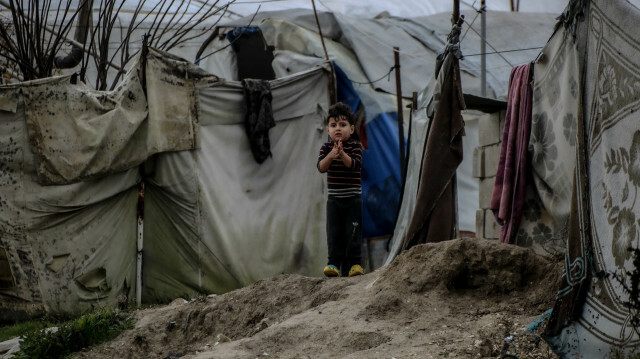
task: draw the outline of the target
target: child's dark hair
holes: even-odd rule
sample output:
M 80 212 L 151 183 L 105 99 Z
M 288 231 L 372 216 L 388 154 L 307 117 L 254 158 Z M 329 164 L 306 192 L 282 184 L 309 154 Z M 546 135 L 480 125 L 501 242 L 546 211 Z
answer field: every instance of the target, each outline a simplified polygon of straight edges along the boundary
M 326 121 L 327 126 L 330 119 L 333 118 L 339 119 L 339 118 L 343 117 L 347 119 L 350 125 L 355 125 L 355 117 L 351 111 L 350 107 L 348 105 L 341 102 L 339 102 L 329 107 L 328 115 Z

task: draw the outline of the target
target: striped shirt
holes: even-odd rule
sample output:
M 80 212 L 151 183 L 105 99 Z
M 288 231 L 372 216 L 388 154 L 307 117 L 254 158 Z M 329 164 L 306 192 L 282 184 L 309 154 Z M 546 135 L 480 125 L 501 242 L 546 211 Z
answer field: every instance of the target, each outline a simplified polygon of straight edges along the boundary
M 361 170 L 362 148 L 361 144 L 356 140 L 351 138 L 343 143 L 343 151 L 352 158 L 351 168 L 345 166 L 341 159 L 334 159 L 331 164 L 327 172 L 328 194 L 335 197 L 348 197 L 361 195 Z M 317 167 L 320 161 L 324 159 L 329 154 L 333 147 L 333 142 L 327 142 L 321 148 L 317 163 Z

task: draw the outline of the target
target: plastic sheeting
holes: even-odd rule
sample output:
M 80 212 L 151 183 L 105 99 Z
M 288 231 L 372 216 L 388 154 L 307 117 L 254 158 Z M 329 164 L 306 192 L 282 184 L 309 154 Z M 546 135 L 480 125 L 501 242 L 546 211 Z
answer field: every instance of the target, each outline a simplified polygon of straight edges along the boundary
M 282 273 L 320 275 L 326 258 L 325 231 L 325 178 L 315 169 L 318 151 L 326 136 L 323 122 L 329 103 L 330 67 L 326 64 L 271 82 L 276 127 L 270 131 L 273 156 L 259 166 L 253 158 L 243 124 L 242 84 L 231 81 L 223 82 L 188 62 L 151 49 L 147 61 L 147 97 L 135 97 L 140 108 L 148 108 L 147 128 L 156 127 L 157 140 L 138 142 L 142 153 L 128 154 L 129 148 L 96 156 L 124 157 L 146 155 L 142 165 L 70 184 L 42 185 L 36 172 L 37 164 L 29 142 L 24 91 L 30 84 L 0 87 L 0 246 L 6 254 L 12 280 L 0 289 L 0 312 L 3 318 L 22 318 L 45 311 L 57 313 L 80 313 L 95 307 L 111 306 L 123 298 L 133 301 L 134 288 L 141 283 L 143 303 L 167 301 L 180 296 L 190 297 L 206 293 L 220 293 L 249 284 L 261 278 Z M 142 283 L 136 281 L 136 241 L 138 234 L 138 183 L 142 177 L 147 185 L 144 197 Z M 199 149 L 154 153 L 157 143 L 167 143 L 165 150 L 174 150 L 179 142 L 166 142 L 176 130 L 201 143 Z M 53 88 L 65 78 L 42 80 Z M 100 151 L 111 151 L 110 139 Z M 84 119 L 89 122 L 101 120 L 99 116 Z M 96 134 L 110 129 L 94 127 Z
M 385 260 L 385 265 L 390 264 L 402 250 L 402 245 L 407 233 L 410 222 L 413 215 L 417 197 L 419 180 L 427 135 L 428 127 L 430 120 L 427 115 L 426 106 L 423 99 L 431 96 L 431 92 L 427 95 L 421 94 L 418 110 L 414 111 L 411 126 L 407 156 L 408 160 L 405 183 L 393 234 L 389 240 L 390 245 L 389 254 Z
M 117 296 L 134 285 L 135 269 L 136 206 L 137 192 L 136 187 L 137 170 L 123 172 L 97 180 L 57 186 L 43 186 L 38 181 L 33 153 L 29 149 L 25 111 L 23 97 L 13 89 L 2 89 L 0 97 L 15 97 L 16 103 L 15 111 L 0 111 L 0 144 L 1 150 L 0 193 L 0 245 L 6 250 L 15 286 L 0 289 L 0 312 L 4 318 L 22 318 L 45 310 L 56 312 L 76 312 L 115 302 Z
M 199 88 L 201 115 L 201 148 L 195 151 L 166 154 L 156 159 L 155 168 L 151 169 L 145 197 L 144 270 L 143 299 L 155 301 L 165 301 L 180 295 L 189 297 L 201 293 L 221 293 L 253 282 L 258 279 L 283 273 L 297 273 L 319 276 L 326 260 L 325 203 L 326 181 L 316 168 L 318 152 L 327 137 L 323 122 L 328 106 L 329 70 L 326 66 L 272 81 L 273 108 L 276 125 L 270 132 L 272 156 L 260 165 L 253 158 L 243 124 L 243 100 L 241 83 L 235 81 Z

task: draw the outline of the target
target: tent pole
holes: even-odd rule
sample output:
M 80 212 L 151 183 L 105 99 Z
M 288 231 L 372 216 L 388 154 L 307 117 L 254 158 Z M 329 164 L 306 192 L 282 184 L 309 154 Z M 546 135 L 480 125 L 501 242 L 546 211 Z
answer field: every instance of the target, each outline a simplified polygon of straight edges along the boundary
M 398 119 L 398 127 L 399 149 L 400 162 L 401 176 L 401 183 L 404 183 L 405 177 L 405 158 L 404 123 L 403 115 L 402 98 L 401 76 L 400 67 L 399 51 L 399 47 L 394 47 L 394 64 L 396 84 L 397 109 L 398 113 L 397 117 Z
M 137 245 L 136 268 L 136 304 L 138 307 L 141 305 L 142 293 L 142 265 L 143 243 L 143 215 L 141 207 L 143 207 L 144 199 L 144 181 L 139 184 L 138 209 L 137 224 Z
M 454 25 L 457 23 L 460 16 L 460 0 L 453 0 L 453 10 L 451 22 L 453 26 Z
M 481 9 L 480 7 L 481 15 L 481 75 L 481 93 L 483 97 L 487 97 L 486 80 L 486 5 L 485 0 L 481 0 Z
M 330 62 L 330 60 L 326 47 L 321 29 L 321 28 L 314 0 L 312 0 L 312 4 L 316 22 L 318 29 L 318 31 L 321 41 L 325 55 L 326 60 Z

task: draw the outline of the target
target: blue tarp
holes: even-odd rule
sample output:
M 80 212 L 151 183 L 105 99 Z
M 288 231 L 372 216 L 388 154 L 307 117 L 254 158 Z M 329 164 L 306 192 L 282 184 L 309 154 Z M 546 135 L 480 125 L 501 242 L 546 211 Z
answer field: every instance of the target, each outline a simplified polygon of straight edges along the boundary
M 363 238 L 389 235 L 393 232 L 401 191 L 401 182 L 397 120 L 397 112 L 379 114 L 372 120 L 366 123 L 367 141 L 369 145 L 363 154 Z
M 337 85 L 337 100 L 350 106 L 351 110 L 355 113 L 358 107 L 361 102 L 360 97 L 354 88 L 352 83 L 349 79 L 345 72 L 333 61 L 333 66 L 334 66 Z
M 371 120 L 365 107 L 366 118 L 365 123 L 366 140 L 368 147 L 363 153 L 362 181 L 363 201 L 363 237 L 367 238 L 388 235 L 392 233 L 395 226 L 395 220 L 400 198 L 401 186 L 401 176 L 400 171 L 397 112 L 387 112 L 376 114 Z M 355 113 L 361 100 L 352 83 L 342 69 L 334 63 L 336 71 L 337 89 L 337 97 L 338 101 L 348 104 Z M 386 93 L 381 96 L 388 96 Z

